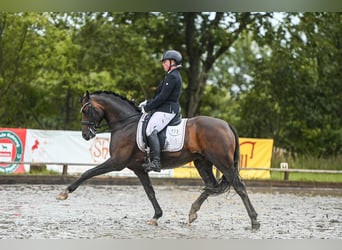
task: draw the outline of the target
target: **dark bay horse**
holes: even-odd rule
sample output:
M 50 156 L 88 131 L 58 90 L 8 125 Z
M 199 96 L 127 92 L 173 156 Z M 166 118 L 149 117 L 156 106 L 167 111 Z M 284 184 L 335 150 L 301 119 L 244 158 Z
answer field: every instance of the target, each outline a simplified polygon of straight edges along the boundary
M 257 214 L 250 201 L 244 184 L 239 175 L 239 159 L 240 155 L 238 135 L 233 127 L 223 120 L 204 116 L 188 118 L 183 149 L 177 152 L 161 152 L 162 169 L 175 168 L 192 161 L 205 184 L 203 191 L 193 203 L 189 213 L 189 224 L 197 218 L 197 214 L 203 202 L 211 195 L 216 195 L 224 193 L 232 186 L 241 198 L 244 204 L 251 221 L 252 229 L 257 229 L 261 226 L 257 219 Z M 154 209 L 154 217 L 147 223 L 157 225 L 157 221 L 162 215 L 162 210 L 158 202 L 149 176 L 142 166 L 144 159 L 144 153 L 138 147 L 136 143 L 136 131 L 141 112 L 135 103 L 115 93 L 107 91 L 98 91 L 90 94 L 87 90 L 81 101 L 82 123 L 82 135 L 85 140 L 89 140 L 94 137 L 101 121 L 105 119 L 111 133 L 110 146 L 110 158 L 101 164 L 85 172 L 56 198 L 62 200 L 68 199 L 68 194 L 74 192 L 86 179 L 113 171 L 120 171 L 125 168 L 132 170 L 140 181 Z M 223 174 L 220 180 L 216 180 L 213 173 L 213 165 Z

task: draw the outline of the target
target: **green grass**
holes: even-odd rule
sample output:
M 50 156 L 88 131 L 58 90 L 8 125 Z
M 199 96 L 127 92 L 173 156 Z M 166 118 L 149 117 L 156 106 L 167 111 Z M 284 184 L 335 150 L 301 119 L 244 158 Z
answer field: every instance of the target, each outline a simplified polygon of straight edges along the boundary
M 34 170 L 27 173 L 24 174 L 26 175 L 61 175 L 61 173 L 51 170 L 45 170 L 47 169 L 39 171 L 38 170 Z
M 319 182 L 342 182 L 342 174 L 332 174 L 312 173 L 289 173 L 289 181 L 300 181 Z M 271 172 L 271 180 L 284 180 L 284 173 L 280 172 Z
M 298 169 L 311 169 L 334 170 L 342 170 L 342 155 L 339 155 L 335 157 L 323 158 L 319 158 L 311 156 L 303 155 L 299 155 L 295 157 L 291 156 L 282 155 L 282 156 L 275 154 L 273 154 L 272 157 L 271 167 L 274 168 L 279 168 L 281 162 L 287 162 L 289 166 L 289 168 Z
M 302 169 L 337 170 L 342 170 L 342 154 L 336 157 L 324 158 L 317 158 L 312 156 L 300 155 L 294 157 L 282 155 L 282 156 L 277 155 L 273 154 L 271 168 L 279 168 L 281 162 L 287 162 L 289 169 Z M 342 182 L 342 174 L 334 174 L 312 173 L 289 173 L 289 181 L 301 181 L 334 182 Z M 284 172 L 271 172 L 271 180 L 284 180 Z

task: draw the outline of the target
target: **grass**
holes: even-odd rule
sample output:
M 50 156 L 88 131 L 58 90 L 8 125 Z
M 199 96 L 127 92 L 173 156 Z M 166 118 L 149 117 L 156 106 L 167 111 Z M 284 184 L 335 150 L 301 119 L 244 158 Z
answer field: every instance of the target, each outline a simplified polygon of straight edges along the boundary
M 61 173 L 51 170 L 43 169 L 45 170 L 32 170 L 29 172 L 24 174 L 29 175 L 51 175 L 55 176 L 57 175 L 61 175 Z
M 281 162 L 287 162 L 290 169 L 309 169 L 332 170 L 342 170 L 342 154 L 336 157 L 324 158 L 318 158 L 311 156 L 301 155 L 294 157 L 282 155 L 282 156 L 277 155 L 273 154 L 272 159 L 271 168 L 279 168 Z M 289 181 L 301 181 L 334 182 L 342 182 L 342 174 L 335 174 L 313 173 L 289 173 Z M 271 172 L 271 180 L 284 180 L 284 172 Z
M 319 182 L 342 182 L 342 174 L 331 174 L 311 173 L 289 173 L 289 181 L 300 181 Z M 280 172 L 271 172 L 271 180 L 284 180 L 284 173 Z
M 342 170 L 342 155 L 339 155 L 335 157 L 323 158 L 319 158 L 311 156 L 303 155 L 299 155 L 295 157 L 282 155 L 282 156 L 273 153 L 272 158 L 271 167 L 274 168 L 279 168 L 281 162 L 287 162 L 289 166 L 289 168 L 298 169 L 311 169 L 334 170 Z

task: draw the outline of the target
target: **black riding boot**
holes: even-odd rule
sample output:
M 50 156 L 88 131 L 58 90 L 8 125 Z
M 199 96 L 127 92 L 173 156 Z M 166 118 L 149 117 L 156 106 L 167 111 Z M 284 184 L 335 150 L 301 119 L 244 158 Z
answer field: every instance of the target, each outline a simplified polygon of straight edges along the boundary
M 159 139 L 157 133 L 158 133 L 157 130 L 154 130 L 151 135 L 147 137 L 147 139 L 150 149 L 150 156 L 151 160 L 149 162 L 145 163 L 142 165 L 145 169 L 146 172 L 153 171 L 159 172 L 161 171 L 160 166 L 160 146 Z

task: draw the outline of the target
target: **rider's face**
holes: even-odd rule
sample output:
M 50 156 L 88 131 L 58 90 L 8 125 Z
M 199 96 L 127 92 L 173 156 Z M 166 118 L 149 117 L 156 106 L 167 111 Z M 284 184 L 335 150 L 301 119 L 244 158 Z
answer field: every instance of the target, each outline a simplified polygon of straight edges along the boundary
M 168 71 L 170 68 L 170 60 L 165 60 L 161 63 L 163 64 L 164 71 Z

